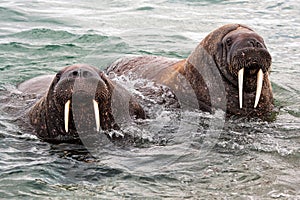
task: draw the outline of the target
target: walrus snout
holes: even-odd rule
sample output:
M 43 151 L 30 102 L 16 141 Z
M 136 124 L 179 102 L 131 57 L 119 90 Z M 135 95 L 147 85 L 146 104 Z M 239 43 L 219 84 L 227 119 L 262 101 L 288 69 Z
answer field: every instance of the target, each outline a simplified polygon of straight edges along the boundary
M 266 48 L 262 47 L 262 45 L 254 40 L 251 39 L 251 46 L 256 45 L 256 47 L 248 47 L 240 49 L 234 52 L 229 62 L 229 70 L 233 76 L 237 77 L 238 79 L 239 98 L 240 108 L 242 108 L 243 98 L 242 100 L 243 87 L 244 81 L 246 84 L 246 90 L 252 91 L 256 87 L 256 95 L 255 99 L 254 108 L 258 107 L 257 106 L 259 101 L 263 83 L 264 73 L 268 73 L 270 71 L 271 61 L 271 56 Z M 245 82 L 244 80 L 245 77 Z
M 255 70 L 257 75 L 258 70 L 262 68 L 263 73 L 270 71 L 271 62 L 272 60 L 271 56 L 267 50 L 268 49 L 262 48 L 248 47 L 250 48 L 245 48 L 236 50 L 231 57 L 229 61 L 229 69 L 232 75 L 236 77 L 238 76 L 238 72 L 243 68 L 244 68 L 250 72 L 252 75 Z
M 108 93 L 108 90 L 105 82 L 101 76 L 101 72 L 97 69 L 93 67 L 86 65 L 80 66 L 74 65 L 76 66 L 69 66 L 60 71 L 56 76 L 57 78 L 56 82 L 54 85 L 53 91 L 58 108 L 60 108 L 62 104 L 66 103 L 67 101 L 72 99 L 73 95 L 76 94 L 79 98 L 80 96 L 85 97 L 94 98 L 97 96 L 100 98 Z
M 54 101 L 59 112 L 63 114 L 64 128 L 65 132 L 67 133 L 75 131 L 75 125 L 73 115 L 77 116 L 76 125 L 78 127 L 85 127 L 90 129 L 94 128 L 88 126 L 95 126 L 95 130 L 99 132 L 101 127 L 100 126 L 102 120 L 100 116 L 106 112 L 110 100 L 110 96 L 111 92 L 109 90 L 102 72 L 96 68 L 86 65 L 73 65 L 65 68 L 56 75 L 58 79 L 53 91 L 54 95 Z

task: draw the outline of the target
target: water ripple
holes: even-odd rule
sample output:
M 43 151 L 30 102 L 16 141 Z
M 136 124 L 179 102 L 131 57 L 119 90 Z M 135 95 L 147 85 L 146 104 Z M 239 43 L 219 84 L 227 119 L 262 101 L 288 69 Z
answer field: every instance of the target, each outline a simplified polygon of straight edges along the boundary
M 0 173 L 0 197 L 4 199 L 32 199 L 36 198 L 55 199 L 122 199 L 126 198 L 193 199 L 201 198 L 206 199 L 299 199 L 300 120 L 299 56 L 299 40 L 300 36 L 299 5 L 298 1 L 237 1 L 207 0 L 203 1 L 191 0 L 172 0 L 152 2 L 147 0 L 135 1 L 128 0 L 120 1 L 75 0 L 71 2 L 39 0 L 41 1 L 3 0 L 0 4 Z M 15 86 L 20 82 L 41 74 L 54 74 L 64 66 L 76 63 L 84 63 L 91 64 L 103 69 L 117 58 L 134 54 L 145 54 L 165 56 L 176 58 L 186 58 L 204 36 L 217 27 L 226 23 L 242 23 L 254 28 L 265 40 L 273 58 L 271 79 L 277 108 L 279 113 L 274 123 L 268 123 L 257 120 L 249 121 L 229 121 L 222 130 L 217 130 L 220 137 L 207 135 L 205 120 L 210 117 L 199 113 L 184 113 L 189 117 L 183 122 L 186 126 L 183 132 L 178 132 L 177 124 L 182 123 L 177 117 L 172 118 L 168 112 L 155 113 L 159 120 L 155 121 L 156 128 L 143 132 L 137 127 L 127 130 L 154 140 L 157 135 L 162 136 L 163 143 L 152 143 L 135 147 L 119 148 L 110 148 L 102 147 L 96 155 L 88 151 L 84 146 L 67 144 L 53 145 L 41 141 L 29 131 L 24 131 L 18 120 L 24 111 L 24 103 L 28 106 L 32 101 L 18 93 Z M 189 126 L 197 127 L 196 131 L 188 130 Z M 204 119 L 198 123 L 199 115 Z M 164 126 L 163 132 L 158 128 Z M 145 123 L 155 122 L 149 120 Z

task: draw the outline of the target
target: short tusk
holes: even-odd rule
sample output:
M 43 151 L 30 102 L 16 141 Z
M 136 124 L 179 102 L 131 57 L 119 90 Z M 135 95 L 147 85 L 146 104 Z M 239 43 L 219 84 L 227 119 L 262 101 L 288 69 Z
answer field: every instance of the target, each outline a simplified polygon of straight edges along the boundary
M 255 101 L 254 108 L 256 108 L 258 104 L 260 97 L 262 89 L 263 81 L 263 73 L 262 69 L 260 69 L 257 75 L 257 87 Z
M 239 70 L 238 75 L 238 81 L 239 97 L 239 102 L 240 108 L 242 108 L 243 98 L 243 82 L 244 72 L 244 68 L 243 68 Z
M 100 130 L 100 119 L 99 108 L 98 103 L 94 100 L 93 99 L 94 113 L 95 113 L 96 127 L 97 132 L 101 131 Z
M 65 105 L 64 114 L 64 119 L 65 127 L 65 131 L 68 132 L 69 128 L 68 130 L 69 118 L 70 104 L 71 102 L 72 101 L 68 100 Z

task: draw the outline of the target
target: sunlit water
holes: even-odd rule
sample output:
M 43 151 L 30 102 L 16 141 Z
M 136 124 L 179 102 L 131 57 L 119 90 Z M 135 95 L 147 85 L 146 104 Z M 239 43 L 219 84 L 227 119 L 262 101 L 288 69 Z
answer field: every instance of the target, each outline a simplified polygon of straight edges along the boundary
M 31 198 L 66 199 L 76 198 L 81 199 L 116 199 L 140 197 L 150 198 L 189 199 L 300 199 L 300 194 L 300 50 L 300 7 L 298 1 L 234 1 L 199 1 L 194 0 L 134 1 L 129 0 L 115 1 L 43 1 L 20 1 L 14 0 L 0 2 L 0 179 L 0 198 L 31 199 Z M 83 146 L 67 144 L 53 145 L 41 141 L 27 132 L 22 131 L 17 119 L 24 108 L 24 102 L 30 103 L 30 99 L 23 96 L 15 88 L 16 84 L 37 75 L 55 73 L 64 66 L 76 63 L 87 63 L 103 69 L 115 60 L 127 55 L 158 55 L 176 58 L 185 58 L 209 32 L 226 23 L 243 23 L 255 29 L 265 40 L 273 59 L 271 80 L 279 114 L 276 121 L 271 123 L 256 121 L 237 121 L 225 123 L 223 129 L 214 129 L 209 123 L 215 116 L 199 112 L 181 112 L 178 124 L 172 122 L 172 114 L 165 110 L 160 110 L 156 115 L 156 119 L 149 120 L 146 127 L 128 127 L 128 131 L 147 139 L 149 144 L 138 146 L 124 147 L 104 146 L 91 156 Z M 161 141 L 157 143 L 153 142 L 158 135 Z

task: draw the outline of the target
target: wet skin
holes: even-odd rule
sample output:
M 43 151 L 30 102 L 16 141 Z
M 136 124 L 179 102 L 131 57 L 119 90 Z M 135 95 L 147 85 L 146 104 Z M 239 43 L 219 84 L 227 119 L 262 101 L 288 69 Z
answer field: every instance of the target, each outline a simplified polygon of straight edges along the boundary
M 205 37 L 187 59 L 179 60 L 155 56 L 142 56 L 122 59 L 115 62 L 107 69 L 107 73 L 114 73 L 118 75 L 128 74 L 133 79 L 144 78 L 169 87 L 178 96 L 183 96 L 197 99 L 198 108 L 205 111 L 212 111 L 219 108 L 223 109 L 226 113 L 226 117 L 243 117 L 250 118 L 257 117 L 266 120 L 272 119 L 273 103 L 273 97 L 271 84 L 269 78 L 271 63 L 271 57 L 264 42 L 263 38 L 251 29 L 243 25 L 235 24 L 229 24 L 216 29 Z M 216 98 L 212 98 L 212 87 L 219 91 Z M 189 83 L 190 87 L 186 89 L 184 81 Z M 213 81 L 217 78 L 219 82 Z M 184 101 L 189 103 L 189 99 Z
M 94 67 L 87 65 L 74 65 L 66 67 L 54 76 L 48 76 L 38 77 L 27 81 L 19 85 L 19 89 L 26 93 L 42 93 L 43 96 L 31 107 L 28 113 L 28 117 L 36 135 L 43 140 L 51 142 L 80 142 L 78 131 L 84 132 L 84 134 L 96 134 L 101 130 L 106 130 L 119 129 L 119 125 L 115 121 L 112 111 L 112 104 L 113 92 L 115 100 L 118 96 L 118 93 L 122 93 L 121 96 L 128 96 L 123 100 L 128 100 L 129 109 L 130 115 L 134 118 L 145 118 L 145 113 L 139 104 L 133 99 L 129 93 L 108 79 L 104 73 Z M 33 85 L 39 85 L 34 92 Z M 119 97 L 118 101 L 124 101 Z

